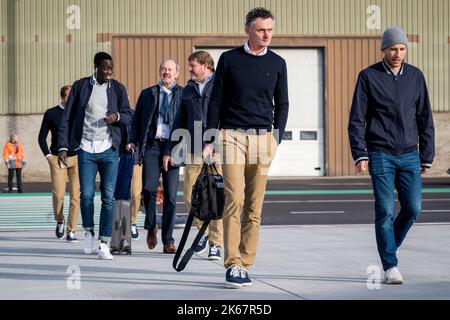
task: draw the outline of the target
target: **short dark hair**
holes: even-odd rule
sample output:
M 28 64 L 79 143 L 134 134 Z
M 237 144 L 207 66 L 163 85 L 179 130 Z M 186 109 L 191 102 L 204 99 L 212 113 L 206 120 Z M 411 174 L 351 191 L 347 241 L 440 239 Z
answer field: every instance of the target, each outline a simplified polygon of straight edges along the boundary
M 94 65 L 99 66 L 102 60 L 112 60 L 112 56 L 105 52 L 98 52 L 94 57 Z
M 210 70 L 214 72 L 214 61 L 210 54 L 208 52 L 204 51 L 197 51 L 193 53 L 188 57 L 188 61 L 191 61 L 195 60 L 202 65 L 207 65 L 207 66 Z
M 251 10 L 251 11 L 247 13 L 246 17 L 246 21 L 245 25 L 246 27 L 250 27 L 253 21 L 254 21 L 258 18 L 266 19 L 270 18 L 274 20 L 276 19 L 274 17 L 270 10 L 268 10 L 262 7 L 258 7 Z
M 71 88 L 71 85 L 67 85 L 63 86 L 60 90 L 60 97 L 63 98 L 64 98 L 67 90 Z

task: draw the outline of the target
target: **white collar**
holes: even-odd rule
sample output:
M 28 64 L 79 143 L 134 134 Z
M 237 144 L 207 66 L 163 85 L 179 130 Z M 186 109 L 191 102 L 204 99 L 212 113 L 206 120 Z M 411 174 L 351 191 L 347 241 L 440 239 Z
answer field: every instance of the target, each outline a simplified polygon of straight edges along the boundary
M 110 81 L 106 82 L 102 84 L 99 84 L 97 81 L 97 80 L 94 73 L 91 79 L 91 83 L 92 85 L 103 86 L 108 86 L 109 88 Z
M 244 45 L 244 49 L 246 53 L 256 56 L 262 56 L 266 54 L 268 49 L 266 46 L 260 53 L 257 54 L 254 54 L 251 50 L 248 44 L 248 40 L 247 40 Z
M 61 104 L 63 103 L 60 103 L 59 106 L 63 111 L 65 108 L 66 107 Z

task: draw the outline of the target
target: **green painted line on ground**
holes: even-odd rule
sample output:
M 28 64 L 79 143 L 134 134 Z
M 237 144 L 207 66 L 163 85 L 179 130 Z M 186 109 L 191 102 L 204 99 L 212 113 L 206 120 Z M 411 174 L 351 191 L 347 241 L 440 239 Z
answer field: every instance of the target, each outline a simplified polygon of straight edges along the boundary
M 323 190 L 269 190 L 264 193 L 267 195 L 332 195 L 365 194 L 371 194 L 373 193 L 372 189 L 343 189 L 339 190 L 325 189 Z M 0 194 L 0 197 L 38 197 L 51 196 L 51 193 L 24 193 L 20 194 Z M 450 188 L 425 188 L 421 191 L 424 193 L 450 193 Z M 183 191 L 178 191 L 177 193 L 178 197 L 183 195 Z M 99 191 L 94 195 L 100 196 Z

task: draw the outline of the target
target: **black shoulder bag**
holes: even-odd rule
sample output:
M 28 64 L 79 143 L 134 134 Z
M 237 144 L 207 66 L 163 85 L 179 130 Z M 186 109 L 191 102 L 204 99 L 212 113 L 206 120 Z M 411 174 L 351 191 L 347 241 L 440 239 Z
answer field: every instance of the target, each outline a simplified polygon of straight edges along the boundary
M 178 272 L 183 270 L 194 253 L 194 249 L 200 239 L 203 235 L 210 221 L 223 218 L 224 200 L 223 178 L 218 172 L 216 166 L 213 164 L 209 165 L 205 163 L 193 187 L 192 198 L 192 204 L 182 237 L 176 252 L 173 262 L 173 268 Z M 204 221 L 203 224 L 193 242 L 191 246 L 186 252 L 178 266 L 177 265 L 187 239 L 194 217 Z

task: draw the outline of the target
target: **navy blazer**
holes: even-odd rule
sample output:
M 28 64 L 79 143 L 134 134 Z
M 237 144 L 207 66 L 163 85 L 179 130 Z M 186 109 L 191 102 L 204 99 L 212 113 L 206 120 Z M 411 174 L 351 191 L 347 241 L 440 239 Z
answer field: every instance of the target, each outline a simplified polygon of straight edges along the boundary
M 58 132 L 59 142 L 58 150 L 65 149 L 74 150 L 78 150 L 80 147 L 83 130 L 85 111 L 91 95 L 94 82 L 93 77 L 86 77 L 74 82 L 65 108 L 61 125 Z M 130 123 L 132 115 L 132 110 L 130 106 L 126 89 L 123 84 L 115 80 L 109 81 L 107 90 L 108 104 L 107 108 L 109 112 L 119 113 L 120 116 L 119 121 L 109 125 L 110 127 L 113 141 L 113 148 L 118 150 L 121 143 L 121 127 L 126 126 Z
M 129 135 L 129 143 L 133 143 L 134 145 L 139 147 L 139 163 L 142 163 L 145 152 L 147 141 L 147 137 L 153 117 L 157 116 L 159 108 L 159 101 L 160 89 L 159 85 L 154 85 L 154 86 L 144 89 L 139 96 L 136 106 L 134 115 L 132 118 L 131 127 Z M 172 130 L 176 114 L 177 114 L 181 100 L 183 88 L 182 86 L 176 85 L 172 90 L 173 95 L 170 103 L 169 124 L 169 130 Z

